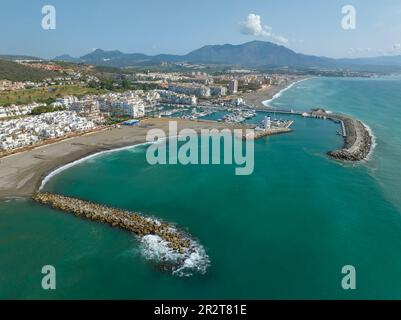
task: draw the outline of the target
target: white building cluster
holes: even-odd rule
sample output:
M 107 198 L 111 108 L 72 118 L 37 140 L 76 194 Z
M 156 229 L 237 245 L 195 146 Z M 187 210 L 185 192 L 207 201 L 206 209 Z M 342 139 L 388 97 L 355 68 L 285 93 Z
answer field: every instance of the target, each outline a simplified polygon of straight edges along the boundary
M 59 112 L 47 113 L 40 115 L 0 122 L 0 150 L 5 151 L 28 146 L 49 139 L 63 136 L 69 133 L 86 131 L 94 128 L 95 124 L 86 118 L 78 116 L 75 112 L 65 111 L 61 111 Z
M 14 82 L 7 80 L 0 80 L 0 91 L 11 91 L 15 90 L 24 89 L 25 87 L 25 83 L 21 82 Z
M 3 118 L 13 117 L 30 114 L 32 111 L 34 109 L 41 106 L 45 106 L 47 104 L 32 103 L 31 104 L 25 105 L 16 105 L 4 106 L 0 106 L 0 119 Z
M 169 84 L 168 89 L 170 91 L 181 94 L 189 95 L 193 95 L 197 97 L 204 98 L 210 97 L 211 96 L 211 92 L 210 88 L 206 86 L 193 83 L 191 84 L 186 84 L 182 83 L 180 84 Z
M 145 116 L 145 110 L 146 106 L 154 105 L 160 97 L 156 92 L 144 92 L 141 90 L 136 91 L 129 91 L 122 93 L 111 93 L 98 96 L 99 104 L 100 111 L 110 113 L 111 115 L 122 116 L 128 116 L 134 118 L 140 118 Z
M 141 90 L 129 91 L 122 93 L 114 92 L 101 95 L 88 95 L 79 99 L 73 96 L 67 96 L 57 99 L 53 106 L 63 106 L 67 108 L 71 111 L 74 111 L 83 116 L 92 117 L 100 114 L 101 113 L 107 113 L 114 116 L 127 116 L 135 118 L 140 118 L 144 116 L 146 107 L 151 106 L 156 104 L 160 98 L 159 92 L 153 91 L 145 92 Z
M 163 103 L 173 104 L 192 105 L 196 105 L 197 103 L 197 99 L 194 95 L 190 96 L 183 94 L 176 93 L 171 91 L 163 90 L 158 90 L 157 92 L 159 93 L 160 97 L 160 101 Z
M 84 96 L 83 98 L 72 102 L 68 104 L 68 108 L 70 111 L 74 111 L 78 113 L 83 115 L 84 114 L 88 115 L 95 114 L 99 114 L 100 110 L 100 106 L 99 101 L 98 101 L 96 96 Z
M 166 82 L 173 81 L 179 81 L 184 80 L 189 78 L 179 73 L 166 73 L 154 72 L 151 72 L 147 73 L 137 73 L 131 77 L 133 80 L 146 81 L 162 81 Z

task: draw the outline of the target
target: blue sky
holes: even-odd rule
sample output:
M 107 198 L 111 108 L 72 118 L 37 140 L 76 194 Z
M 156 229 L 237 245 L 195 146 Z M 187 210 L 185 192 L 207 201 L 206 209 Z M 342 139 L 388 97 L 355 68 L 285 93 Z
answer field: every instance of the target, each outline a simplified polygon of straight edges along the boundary
M 0 23 L 0 54 L 23 54 L 34 55 L 48 58 L 65 53 L 77 56 L 88 53 L 95 48 L 110 50 L 118 49 L 124 52 L 140 52 L 150 54 L 164 53 L 183 54 L 207 44 L 241 43 L 257 39 L 280 43 L 298 52 L 333 57 L 373 56 L 385 54 L 401 54 L 401 0 L 395 0 L 268 0 L 144 0 L 115 0 L 111 1 L 99 0 L 1 0 Z M 57 30 L 43 30 L 41 26 L 42 15 L 41 11 L 43 6 L 49 4 L 55 6 L 57 14 Z M 356 8 L 356 30 L 342 30 L 341 25 L 342 15 L 341 8 L 349 3 Z M 243 26 L 250 13 L 261 20 L 262 32 L 255 32 Z M 252 18 L 249 22 L 259 22 Z

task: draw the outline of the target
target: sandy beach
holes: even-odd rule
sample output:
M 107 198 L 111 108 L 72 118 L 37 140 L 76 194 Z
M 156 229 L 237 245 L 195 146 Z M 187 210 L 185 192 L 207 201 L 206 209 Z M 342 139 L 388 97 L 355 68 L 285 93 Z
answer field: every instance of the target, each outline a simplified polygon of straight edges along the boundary
M 272 99 L 276 94 L 283 90 L 284 90 L 293 84 L 302 80 L 308 79 L 308 77 L 303 76 L 299 76 L 290 81 L 283 83 L 279 85 L 273 85 L 256 91 L 243 94 L 242 98 L 244 99 L 247 105 L 255 106 L 255 108 L 266 108 L 266 106 L 261 102 Z
M 33 149 L 8 156 L 0 159 L 0 199 L 19 197 L 29 197 L 37 190 L 43 180 L 49 173 L 62 166 L 98 152 L 130 146 L 146 142 L 146 135 L 149 129 L 154 128 L 159 128 L 168 133 L 168 119 L 152 119 L 142 120 L 142 126 L 138 127 L 133 127 L 123 126 L 120 128 L 111 128 L 85 135 L 67 139 L 58 142 L 37 147 Z M 277 86 L 271 86 L 252 93 L 247 93 L 242 96 L 248 105 L 254 105 L 258 108 L 266 107 L 261 102 L 272 98 L 279 92 L 285 89 L 292 84 L 306 78 L 300 76 L 290 81 Z M 191 128 L 196 130 L 213 128 L 220 129 L 226 128 L 241 127 L 241 125 L 235 125 L 210 121 L 193 121 L 178 119 L 173 119 L 178 121 L 178 129 L 183 128 Z
M 169 119 L 164 118 L 160 119 L 149 119 L 142 121 L 141 127 L 133 127 L 123 126 L 120 128 L 112 128 L 102 131 L 61 141 L 53 144 L 46 145 L 27 151 L 19 153 L 0 159 L 0 199 L 20 197 L 29 197 L 35 192 L 40 185 L 43 178 L 51 172 L 64 165 L 98 152 L 139 144 L 145 142 L 148 130 L 154 128 L 159 128 L 168 133 L 168 123 Z M 234 125 L 209 121 L 191 121 L 178 119 L 174 119 L 178 124 L 178 129 L 187 128 L 191 128 L 196 130 L 218 128 L 216 129 L 230 128 L 234 128 Z

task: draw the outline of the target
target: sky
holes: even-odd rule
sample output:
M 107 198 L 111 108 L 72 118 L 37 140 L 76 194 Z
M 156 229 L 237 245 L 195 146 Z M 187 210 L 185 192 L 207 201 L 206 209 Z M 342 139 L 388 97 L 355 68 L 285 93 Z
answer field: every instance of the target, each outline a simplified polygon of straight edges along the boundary
M 50 58 L 63 54 L 80 56 L 99 48 L 106 50 L 120 50 L 127 53 L 139 52 L 149 54 L 167 53 L 172 54 L 185 54 L 206 45 L 231 43 L 238 44 L 254 40 L 270 41 L 283 45 L 297 52 L 337 58 L 342 57 L 358 57 L 401 54 L 401 0 L 393 0 L 266 0 L 110 0 L 0 0 L 0 54 L 21 54 Z M 42 28 L 42 8 L 46 5 L 53 5 L 56 11 L 56 29 L 46 30 Z M 355 28 L 343 29 L 343 19 L 348 17 L 349 11 L 343 14 L 342 10 L 345 5 L 352 5 L 355 10 Z

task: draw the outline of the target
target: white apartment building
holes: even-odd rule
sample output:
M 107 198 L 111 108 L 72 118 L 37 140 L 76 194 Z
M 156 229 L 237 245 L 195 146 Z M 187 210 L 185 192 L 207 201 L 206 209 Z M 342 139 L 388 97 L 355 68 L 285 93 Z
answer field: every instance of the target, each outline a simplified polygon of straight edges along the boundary
M 69 133 L 86 131 L 94 128 L 95 124 L 86 118 L 78 116 L 75 112 L 65 111 L 56 112 L 43 114 L 37 116 L 33 116 L 5 121 L 0 122 L 0 151 L 5 151 L 28 146 L 47 139 L 52 138 L 61 137 Z
M 112 110 L 117 113 L 121 112 L 121 115 L 126 116 L 128 116 L 134 118 L 140 118 L 145 116 L 145 106 L 142 100 L 134 98 L 128 98 L 126 99 L 122 99 L 118 101 L 116 101 L 112 103 Z
M 196 96 L 190 96 L 169 91 L 165 90 L 158 90 L 161 102 L 174 104 L 191 105 L 197 105 L 197 100 Z
M 168 90 L 176 93 L 190 95 L 194 95 L 197 97 L 206 98 L 211 96 L 211 91 L 209 87 L 192 83 L 194 84 L 170 84 L 168 88 Z

